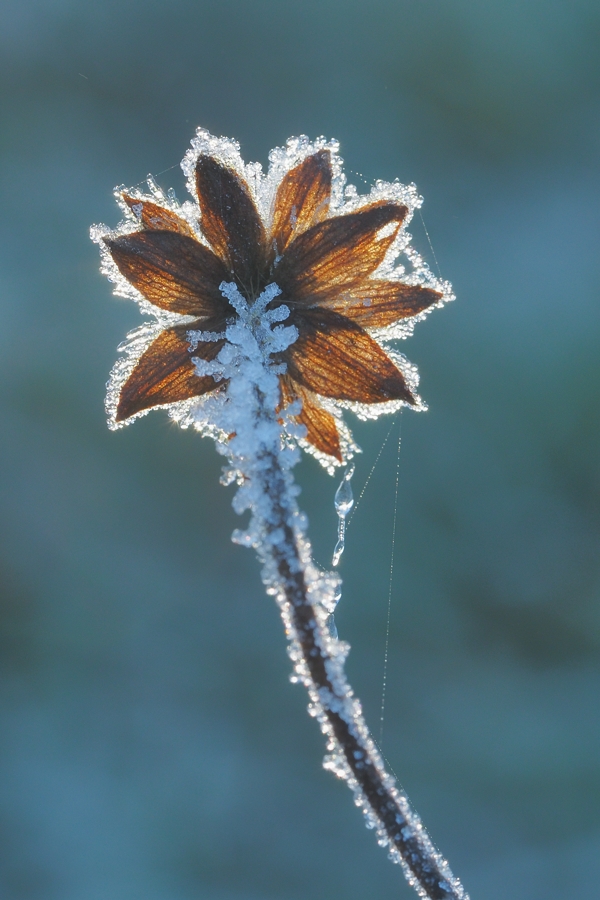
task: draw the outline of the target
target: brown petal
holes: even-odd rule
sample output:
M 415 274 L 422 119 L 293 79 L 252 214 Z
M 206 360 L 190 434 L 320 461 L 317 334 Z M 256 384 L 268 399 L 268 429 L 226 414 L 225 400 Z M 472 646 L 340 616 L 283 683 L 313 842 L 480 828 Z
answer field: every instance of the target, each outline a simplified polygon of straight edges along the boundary
M 400 399 L 412 405 L 416 402 L 402 374 L 379 345 L 356 323 L 330 310 L 317 308 L 293 311 L 289 321 L 296 325 L 299 331 L 299 337 L 281 356 L 287 363 L 289 376 L 303 386 L 325 397 L 370 404 Z
M 366 279 L 338 294 L 335 298 L 324 305 L 366 328 L 383 328 L 401 319 L 416 315 L 439 301 L 442 296 L 440 292 L 417 285 L 409 285 L 394 281 L 388 281 L 377 279 Z
M 306 440 L 320 451 L 341 461 L 342 457 L 338 432 L 335 417 L 320 406 L 313 394 L 305 390 L 298 384 L 294 383 L 289 376 L 284 375 L 280 377 L 280 383 L 283 405 L 288 405 L 298 398 L 302 403 L 301 413 L 294 417 L 296 421 L 305 426 L 307 430 Z
M 275 279 L 291 301 L 303 305 L 324 303 L 333 300 L 342 288 L 368 276 L 381 264 L 390 245 L 407 212 L 407 208 L 400 205 L 380 202 L 357 212 L 331 218 L 312 227 L 292 241 L 275 271 Z M 384 238 L 379 234 L 383 227 L 390 224 L 396 225 Z
M 224 315 L 229 306 L 217 287 L 228 275 L 223 264 L 213 252 L 196 240 L 172 231 L 138 232 L 113 239 L 104 240 L 120 272 L 143 296 L 157 307 L 173 312 L 192 315 Z
M 324 220 L 328 214 L 331 191 L 332 173 L 330 151 L 321 150 L 308 157 L 285 175 L 279 186 L 275 200 L 271 238 L 275 242 L 278 254 L 282 254 L 291 240 L 312 226 Z
M 194 238 L 195 234 L 189 223 L 171 211 L 153 202 L 132 197 L 123 192 L 122 198 L 146 230 L 161 230 L 174 231 Z
M 190 330 L 207 328 L 206 321 L 201 321 L 180 325 L 164 330 L 143 353 L 121 390 L 115 421 L 120 422 L 143 410 L 203 395 L 217 387 L 217 383 L 212 376 L 198 376 L 192 361 L 193 356 L 209 361 L 214 359 L 226 341 L 202 342 L 194 350 L 190 350 L 190 342 L 187 335 Z
M 196 165 L 196 183 L 201 212 L 201 226 L 203 233 L 215 251 L 249 296 L 256 295 L 265 263 L 265 234 L 263 224 L 247 186 L 233 169 L 224 166 L 210 156 L 201 156 Z

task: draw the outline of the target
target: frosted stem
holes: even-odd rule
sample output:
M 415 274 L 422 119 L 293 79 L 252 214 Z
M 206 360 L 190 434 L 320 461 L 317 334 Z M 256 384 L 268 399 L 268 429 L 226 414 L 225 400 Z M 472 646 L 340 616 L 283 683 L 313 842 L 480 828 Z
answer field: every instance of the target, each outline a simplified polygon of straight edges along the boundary
M 324 764 L 347 781 L 367 819 L 367 825 L 376 828 L 380 845 L 389 847 L 392 861 L 400 862 L 408 881 L 423 899 L 436 900 L 469 900 L 462 886 L 452 874 L 447 863 L 436 851 L 418 817 L 386 769 L 363 720 L 361 707 L 345 677 L 343 663 L 348 647 L 332 637 L 327 628 L 327 616 L 319 601 L 319 588 L 309 561 L 310 547 L 300 524 L 289 466 L 281 465 L 281 451 L 273 446 L 264 450 L 253 474 L 261 479 L 261 492 L 267 503 L 262 506 L 260 517 L 253 508 L 254 535 L 262 532 L 262 540 L 253 542 L 264 565 L 263 576 L 269 592 L 278 600 L 290 644 L 289 653 L 294 662 L 297 679 L 307 686 L 311 702 L 309 710 L 318 720 L 327 739 L 329 753 Z M 258 418 L 274 421 L 276 416 L 263 405 Z M 316 603 L 311 598 L 311 593 L 316 595 Z
M 217 423 L 222 435 L 229 436 L 217 442 L 218 451 L 229 458 L 231 464 L 224 476 L 226 484 L 235 479 L 239 485 L 233 504 L 237 512 L 251 511 L 248 530 L 234 532 L 234 541 L 255 548 L 262 564 L 262 577 L 267 591 L 278 603 L 289 641 L 288 652 L 295 668 L 293 679 L 304 683 L 310 697 L 309 711 L 318 721 L 328 743 L 324 766 L 346 781 L 365 816 L 368 827 L 375 828 L 379 844 L 389 848 L 390 859 L 400 863 L 408 881 L 422 898 L 433 900 L 469 900 L 444 859 L 436 851 L 406 795 L 398 789 L 368 731 L 359 703 L 346 679 L 343 665 L 350 646 L 338 640 L 330 618 L 340 593 L 340 579 L 336 574 L 319 572 L 313 564 L 310 544 L 306 535 L 306 523 L 296 504 L 297 491 L 291 471 L 299 456 L 282 435 L 278 367 L 271 357 L 298 339 L 297 329 L 281 325 L 290 312 L 285 305 L 268 310 L 269 302 L 281 292 L 275 283 L 267 286 L 258 299 L 250 306 L 234 284 L 223 283 L 220 289 L 237 311 L 239 319 L 226 327 L 227 343 L 219 353 L 215 371 L 228 379 L 227 391 L 216 395 L 210 421 Z M 344 519 L 352 504 L 349 467 L 335 499 L 339 516 Z
M 365 227 L 384 242 L 374 282 L 365 271 L 365 285 L 397 285 L 405 270 L 395 262 L 402 251 L 412 267 L 408 283 L 423 300 L 422 311 L 453 298 L 449 284 L 434 278 L 410 244 L 410 235 L 403 229 L 422 202 L 414 186 L 377 182 L 369 197 L 359 198 L 355 189 L 346 185 L 335 142 L 289 139 L 286 150 L 274 149 L 268 175 L 262 176 L 260 166 L 243 164 L 237 143 L 199 130 L 182 164 L 195 205 L 180 209 L 174 194 L 164 195 L 150 176 L 148 180 L 152 202 L 134 190 L 131 197 L 119 190 L 121 205 L 131 206 L 134 224 L 129 218 L 114 231 L 97 225 L 91 237 L 101 245 L 103 267 L 119 292 L 153 308 L 158 322 L 130 334 L 123 359 L 113 369 L 107 399 L 111 427 L 118 427 L 156 406 L 166 405 L 174 419 L 213 438 L 220 453 L 229 459 L 222 483 L 239 485 L 232 504 L 238 513 L 251 511 L 248 529 L 234 531 L 233 540 L 255 548 L 262 563 L 262 577 L 268 593 L 276 598 L 286 629 L 295 680 L 304 683 L 310 697 L 309 712 L 317 719 L 328 743 L 324 766 L 346 781 L 380 845 L 389 848 L 389 857 L 402 866 L 407 880 L 424 900 L 468 900 L 466 893 L 432 843 L 404 793 L 396 785 L 366 727 L 361 707 L 345 677 L 344 664 L 350 646 L 338 639 L 332 614 L 341 594 L 341 581 L 334 572 L 319 572 L 313 563 L 304 517 L 298 509 L 292 471 L 304 441 L 329 469 L 335 464 L 298 418 L 300 399 L 285 404 L 280 377 L 287 373 L 301 394 L 312 385 L 317 406 L 340 439 L 338 460 L 352 456 L 351 437 L 337 414 L 346 392 L 337 388 L 320 396 L 321 376 L 346 371 L 345 348 L 337 361 L 327 319 L 319 325 L 304 323 L 302 274 L 290 274 L 278 255 L 271 267 L 273 277 L 283 272 L 285 290 L 272 281 L 256 297 L 253 290 L 268 274 L 258 262 L 269 257 L 253 243 L 262 232 L 261 218 L 274 239 L 280 226 L 269 229 L 291 197 L 302 197 L 315 174 L 313 190 L 331 210 L 327 213 L 305 207 L 303 224 L 289 240 L 296 246 L 312 217 L 344 220 L 340 241 L 350 240 L 354 226 L 350 211 L 367 216 L 371 201 L 386 217 Z M 211 274 L 221 267 L 206 262 L 207 295 L 182 304 L 159 302 L 141 286 L 144 279 L 154 280 L 152 261 L 141 254 L 135 267 L 119 263 L 153 236 L 154 223 L 185 235 L 170 233 L 178 245 L 163 241 L 156 252 L 172 262 L 169 247 L 179 247 L 173 258 L 173 284 L 189 286 L 205 268 L 204 255 L 212 252 L 186 235 L 197 226 L 199 173 L 204 172 L 201 194 L 210 197 L 220 170 L 233 200 L 206 199 L 216 224 L 203 236 L 237 277 L 218 286 L 226 305 L 213 296 Z M 416 410 L 424 407 L 415 392 L 418 380 L 415 369 L 388 348 L 372 342 L 374 381 L 365 376 L 364 401 L 355 408 L 373 415 L 394 410 L 409 402 Z M 332 565 L 337 567 L 345 546 L 346 518 L 353 505 L 350 464 L 337 491 L 338 537 Z M 185 320 L 176 326 L 160 312 L 168 309 L 172 314 L 193 312 L 195 321 L 218 321 L 223 331 L 189 329 L 187 354 L 181 344 Z M 408 304 L 407 316 L 378 331 L 377 341 L 407 337 L 418 318 Z M 311 266 L 310 277 L 336 291 L 344 252 L 333 266 Z M 287 371 L 288 364 L 304 356 L 304 365 L 321 367 L 315 383 Z M 358 341 L 353 319 L 338 314 L 340 333 Z M 190 359 L 204 386 L 189 391 Z M 285 352 L 302 336 L 309 338 L 294 356 Z M 364 369 L 367 334 L 361 338 Z M 209 354 L 206 343 L 219 342 Z M 315 297 L 315 308 L 328 307 Z M 280 208 L 280 186 L 286 184 Z M 150 207 L 160 210 L 156 221 Z M 295 208 L 289 224 L 295 226 Z

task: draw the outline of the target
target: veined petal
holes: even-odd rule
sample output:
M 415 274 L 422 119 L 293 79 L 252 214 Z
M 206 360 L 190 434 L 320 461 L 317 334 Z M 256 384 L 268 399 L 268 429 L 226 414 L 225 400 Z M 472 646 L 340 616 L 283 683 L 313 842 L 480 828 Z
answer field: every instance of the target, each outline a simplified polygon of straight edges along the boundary
M 106 238 L 105 242 L 121 274 L 148 300 L 157 307 L 173 312 L 190 315 L 224 315 L 229 306 L 219 291 L 219 284 L 228 277 L 227 270 L 219 258 L 209 249 L 196 240 L 173 231 L 141 231 L 115 238 Z
M 287 374 L 302 386 L 325 397 L 368 404 L 400 399 L 413 406 L 416 401 L 408 386 L 402 373 L 393 363 L 382 348 L 356 323 L 335 312 L 320 308 L 293 311 L 289 321 L 298 327 L 299 337 L 281 356 L 287 363 Z
M 151 201 L 133 197 L 123 192 L 121 197 L 146 230 L 174 231 L 195 239 L 195 234 L 189 223 L 171 211 Z
M 207 361 L 215 359 L 226 340 L 200 342 L 195 349 L 190 350 L 190 342 L 187 336 L 190 330 L 206 328 L 205 320 L 184 324 L 164 330 L 142 354 L 130 375 L 121 388 L 115 421 L 120 422 L 143 410 L 203 395 L 217 387 L 217 383 L 212 376 L 198 376 L 191 357 L 201 358 Z
M 441 292 L 418 285 L 408 285 L 401 282 L 377 279 L 365 279 L 354 285 L 337 293 L 336 297 L 321 304 L 341 314 L 366 328 L 383 328 L 401 319 L 414 316 L 438 302 L 443 296 Z
M 279 377 L 283 404 L 288 405 L 298 399 L 302 401 L 302 408 L 300 413 L 294 417 L 296 421 L 305 426 L 307 430 L 306 440 L 321 452 L 342 461 L 339 435 L 336 423 L 335 417 L 320 405 L 314 395 L 295 382 L 288 375 L 284 375 Z
M 330 301 L 339 293 L 340 289 L 367 277 L 383 262 L 386 253 L 407 213 L 406 206 L 381 201 L 356 212 L 330 218 L 310 228 L 292 241 L 276 269 L 275 276 L 277 282 L 291 302 L 301 305 L 314 305 Z M 390 226 L 382 236 L 381 231 L 386 226 Z
M 223 165 L 211 156 L 200 156 L 196 164 L 196 184 L 201 213 L 201 227 L 204 235 L 230 272 L 234 274 L 240 285 L 249 295 L 257 293 L 265 262 L 265 231 L 259 214 L 247 186 L 234 170 Z
M 271 238 L 275 243 L 278 254 L 282 254 L 291 240 L 312 226 L 326 219 L 329 209 L 332 179 L 331 155 L 329 150 L 322 149 L 308 157 L 284 176 L 277 190 L 273 214 L 273 222 L 271 230 Z

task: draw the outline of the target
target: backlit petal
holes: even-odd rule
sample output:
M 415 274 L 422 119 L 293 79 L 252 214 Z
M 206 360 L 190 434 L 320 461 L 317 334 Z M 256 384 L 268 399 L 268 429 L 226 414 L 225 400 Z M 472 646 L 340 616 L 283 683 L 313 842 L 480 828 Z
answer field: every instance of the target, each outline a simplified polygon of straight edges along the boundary
M 197 376 L 192 357 L 201 358 L 211 362 L 216 356 L 226 341 L 201 342 L 194 350 L 190 350 L 190 341 L 187 336 L 190 330 L 207 327 L 204 320 L 165 329 L 143 353 L 121 389 L 115 421 L 120 422 L 143 410 L 203 395 L 217 387 L 217 383 L 212 376 Z
M 174 231 L 194 238 L 195 234 L 189 223 L 171 211 L 151 201 L 139 199 L 123 193 L 122 198 L 146 230 L 161 230 Z
M 265 234 L 263 224 L 247 186 L 233 169 L 226 167 L 210 156 L 200 156 L 196 165 L 196 184 L 201 212 L 201 226 L 203 234 L 248 296 L 257 296 L 265 264 Z
M 278 254 L 282 254 L 291 240 L 312 226 L 324 220 L 328 214 L 331 192 L 332 172 L 330 151 L 322 149 L 311 155 L 285 175 L 278 188 L 274 206 L 271 238 L 275 243 Z
M 300 305 L 313 305 L 333 301 L 341 289 L 367 277 L 382 263 L 386 253 L 407 213 L 406 206 L 381 202 L 362 210 L 328 219 L 310 228 L 292 241 L 275 270 L 275 278 L 289 300 Z
M 443 295 L 437 291 L 417 285 L 408 285 L 400 282 L 377 279 L 365 279 L 357 284 L 339 292 L 335 298 L 323 304 L 328 308 L 340 313 L 366 328 L 383 328 L 401 319 L 414 316 L 438 302 Z
M 221 261 L 211 250 L 192 238 L 172 231 L 143 231 L 112 239 L 106 238 L 105 242 L 120 272 L 143 296 L 157 307 L 173 312 L 192 315 L 223 315 L 229 307 L 218 288 L 219 284 L 228 277 L 227 271 Z
M 295 310 L 288 320 L 299 329 L 299 337 L 282 355 L 288 366 L 288 374 L 294 381 L 320 395 L 340 400 L 354 401 L 368 404 L 400 399 L 412 405 L 416 402 L 406 383 L 404 376 L 378 344 L 356 323 L 332 311 L 318 308 L 303 310 Z
M 321 452 L 342 461 L 339 436 L 335 417 L 321 407 L 314 395 L 293 381 L 289 376 L 283 375 L 280 379 L 283 405 L 288 405 L 298 399 L 302 401 L 302 408 L 300 413 L 294 417 L 297 422 L 305 426 L 307 430 L 306 440 Z

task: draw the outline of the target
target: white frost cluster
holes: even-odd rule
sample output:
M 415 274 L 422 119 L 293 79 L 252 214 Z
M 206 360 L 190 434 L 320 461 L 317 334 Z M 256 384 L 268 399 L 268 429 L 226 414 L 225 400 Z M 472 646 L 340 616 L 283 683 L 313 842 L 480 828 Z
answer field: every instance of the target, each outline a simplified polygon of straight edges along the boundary
M 234 541 L 259 549 L 264 543 L 263 525 L 273 519 L 264 482 L 265 472 L 276 463 L 285 474 L 280 493 L 295 495 L 289 472 L 298 459 L 298 452 L 286 439 L 276 413 L 279 402 L 279 381 L 282 365 L 273 363 L 272 356 L 286 349 L 299 337 L 296 327 L 281 324 L 289 317 L 289 309 L 284 303 L 270 310 L 266 307 L 282 292 L 275 283 L 269 284 L 253 304 L 247 303 L 234 283 L 223 282 L 219 288 L 237 312 L 238 318 L 227 326 L 223 335 L 197 331 L 187 333 L 191 344 L 226 337 L 227 341 L 214 361 L 194 360 L 199 376 L 212 375 L 216 381 L 226 380 L 227 390 L 207 395 L 205 403 L 189 413 L 194 425 L 201 430 L 213 429 L 218 452 L 231 460 L 222 480 L 226 483 L 238 482 L 239 487 L 234 499 L 234 507 L 238 514 L 251 509 L 252 515 L 249 530 L 234 533 Z M 269 532 L 269 546 L 278 538 L 277 532 Z

